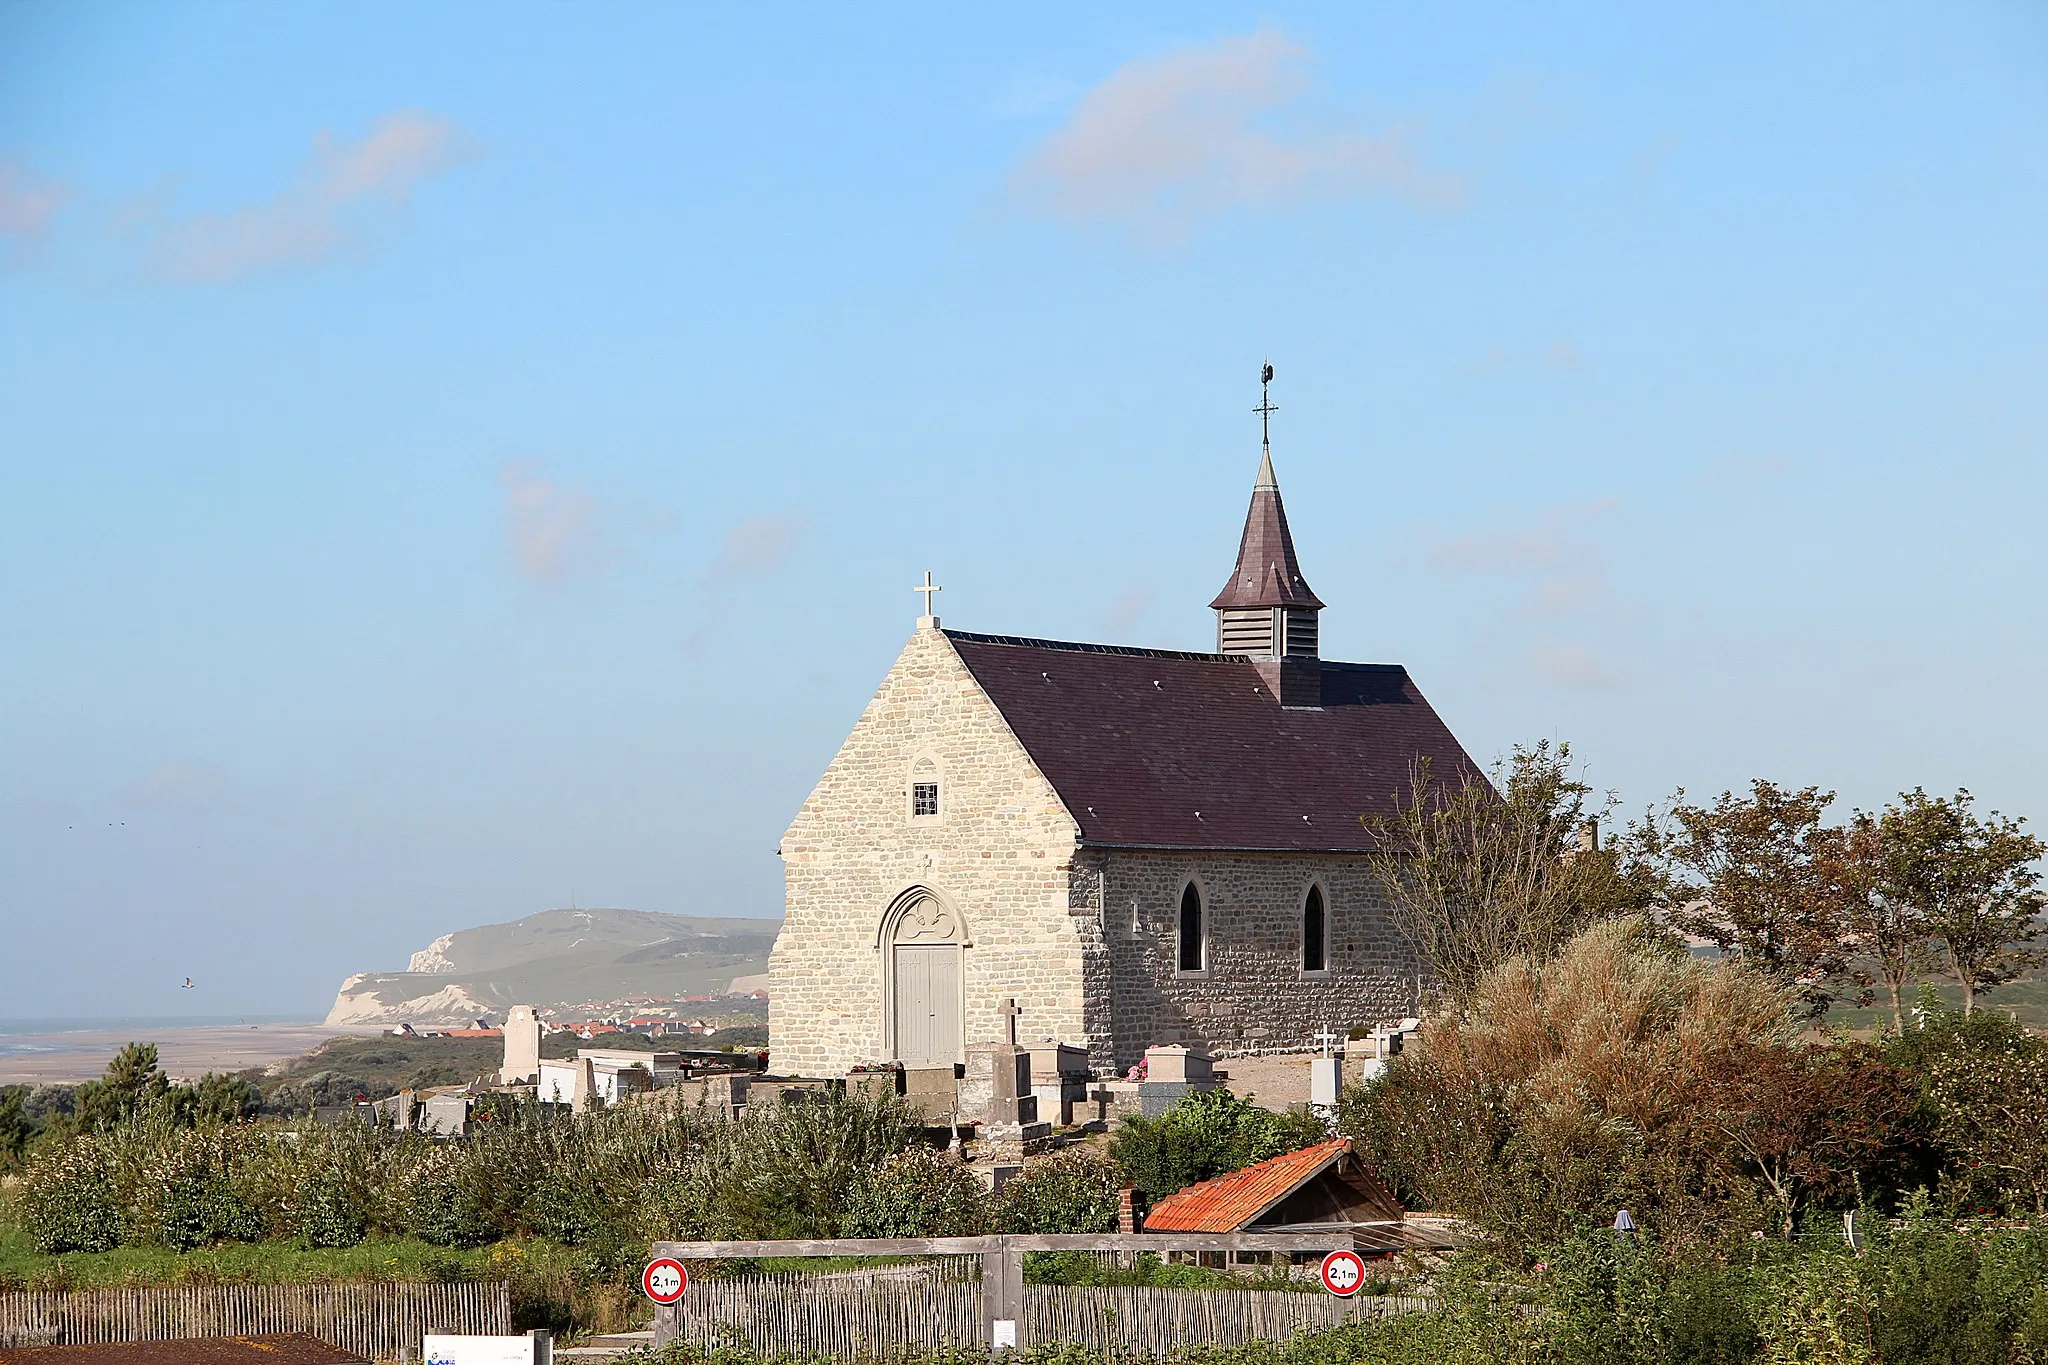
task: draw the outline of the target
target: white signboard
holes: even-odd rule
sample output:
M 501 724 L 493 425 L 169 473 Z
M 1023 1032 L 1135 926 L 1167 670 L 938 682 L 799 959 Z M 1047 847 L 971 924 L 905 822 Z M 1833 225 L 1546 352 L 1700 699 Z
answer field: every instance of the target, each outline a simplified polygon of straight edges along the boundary
M 1017 1345 L 1017 1324 L 1015 1320 L 1007 1319 L 995 1319 L 992 1323 L 992 1347 L 998 1349 L 1008 1348 L 1013 1350 Z
M 511 1336 L 426 1335 L 423 1340 L 423 1365 L 536 1365 L 536 1339 L 528 1334 Z

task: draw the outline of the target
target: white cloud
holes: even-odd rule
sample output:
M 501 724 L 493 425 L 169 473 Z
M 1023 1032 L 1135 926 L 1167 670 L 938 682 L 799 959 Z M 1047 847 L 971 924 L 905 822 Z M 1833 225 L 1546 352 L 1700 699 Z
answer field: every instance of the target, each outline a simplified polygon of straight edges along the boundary
M 35 175 L 16 160 L 0 161 L 0 264 L 8 264 L 18 260 L 40 243 L 68 194 L 64 186 Z
M 800 515 L 786 514 L 777 516 L 750 518 L 731 528 L 726 536 L 720 553 L 707 570 L 707 578 L 715 583 L 767 576 L 779 573 L 799 546 L 809 528 L 809 521 Z
M 389 213 L 404 206 L 417 186 L 451 168 L 469 154 L 469 145 L 454 123 L 419 111 L 399 111 L 380 118 L 362 139 L 348 143 L 321 131 L 296 183 L 268 199 L 230 212 L 199 214 L 157 225 L 147 246 L 153 265 L 165 277 L 183 283 L 222 283 L 267 270 L 314 265 L 366 247 L 370 236 Z
M 1349 127 L 1280 131 L 1269 128 L 1270 116 L 1295 104 L 1306 88 L 1303 48 L 1271 28 L 1128 62 L 1083 96 L 1069 122 L 1035 147 L 1012 173 L 1011 199 L 1028 211 L 1068 221 L 1121 223 L 1146 236 L 1173 238 L 1198 220 L 1237 206 L 1257 207 L 1383 192 L 1434 207 L 1454 206 L 1462 193 L 1457 178 L 1421 166 L 1403 126 L 1375 133 Z
M 531 583 L 549 585 L 600 572 L 614 557 L 599 525 L 597 503 L 587 494 L 561 486 L 520 462 L 503 467 L 498 479 L 505 490 L 508 546 L 516 573 Z
M 1528 588 L 1526 607 L 1536 616 L 1582 615 L 1606 603 L 1610 589 L 1604 570 L 1597 561 L 1588 527 L 1611 512 L 1617 503 L 1612 498 L 1546 509 L 1524 524 L 1497 527 L 1447 539 L 1429 535 L 1424 538 L 1425 557 L 1430 566 L 1443 574 L 1502 575 L 1524 580 Z
M 1566 642 L 1540 642 L 1531 649 L 1531 661 L 1538 674 L 1553 686 L 1572 689 L 1604 689 L 1619 686 L 1621 680 L 1609 670 L 1584 646 Z
M 203 760 L 186 760 L 163 763 L 138 776 L 123 789 L 122 798 L 130 804 L 153 809 L 189 808 L 210 804 L 225 792 L 228 784 L 225 774 L 216 766 Z

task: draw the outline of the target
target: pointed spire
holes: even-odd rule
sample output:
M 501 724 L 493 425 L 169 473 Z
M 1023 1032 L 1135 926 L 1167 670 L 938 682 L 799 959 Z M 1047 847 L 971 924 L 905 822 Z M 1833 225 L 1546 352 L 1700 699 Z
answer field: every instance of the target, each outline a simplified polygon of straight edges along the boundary
M 1212 609 L 1272 607 L 1320 608 L 1325 604 L 1312 592 L 1300 569 L 1279 488 L 1267 453 L 1262 459 L 1243 531 L 1236 565 L 1230 579 L 1210 605 Z
M 1274 370 L 1269 363 L 1261 365 L 1262 401 L 1256 411 L 1263 421 L 1261 458 L 1235 566 L 1228 582 L 1210 605 L 1218 614 L 1218 652 L 1274 658 L 1291 655 L 1316 656 L 1318 648 L 1317 614 L 1324 604 L 1314 595 L 1300 569 L 1270 455 L 1270 415 L 1277 410 L 1267 394 Z

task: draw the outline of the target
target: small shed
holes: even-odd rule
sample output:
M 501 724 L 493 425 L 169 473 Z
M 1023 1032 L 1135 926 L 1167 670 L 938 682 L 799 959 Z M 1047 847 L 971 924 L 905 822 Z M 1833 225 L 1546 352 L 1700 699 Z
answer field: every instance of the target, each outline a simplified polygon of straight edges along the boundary
M 266 1335 L 207 1337 L 149 1341 L 0 1348 L 0 1365 L 367 1365 L 364 1358 L 304 1332 Z
M 1305 1232 L 1344 1229 L 1351 1233 L 1353 1245 L 1360 1251 L 1397 1251 L 1409 1244 L 1402 1225 L 1407 1211 L 1353 1151 L 1349 1139 L 1334 1139 L 1187 1187 L 1161 1201 L 1144 1217 L 1144 1233 Z

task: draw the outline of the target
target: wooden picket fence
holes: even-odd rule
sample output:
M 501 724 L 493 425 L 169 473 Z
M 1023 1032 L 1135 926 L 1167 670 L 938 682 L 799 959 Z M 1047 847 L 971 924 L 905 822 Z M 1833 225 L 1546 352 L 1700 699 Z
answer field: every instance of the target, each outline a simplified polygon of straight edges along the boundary
M 1427 1309 L 1428 1300 L 1409 1297 L 1356 1297 L 1344 1300 L 1326 1293 L 1297 1293 L 1280 1290 L 1198 1290 L 1143 1286 L 1058 1286 L 1025 1285 L 1025 1322 L 1019 1325 L 1022 1341 L 1030 1343 L 1068 1342 L 1106 1353 L 1127 1354 L 1162 1351 L 1185 1346 L 1231 1346 L 1257 1340 L 1283 1340 L 1299 1332 Z
M 975 1348 L 982 1339 L 980 1284 L 976 1281 L 927 1279 L 904 1281 L 837 1279 L 803 1275 L 768 1275 L 692 1279 L 676 1318 L 680 1338 L 699 1345 L 742 1344 L 761 1357 L 829 1355 L 839 1359 L 878 1356 L 908 1349 Z
M 367 1360 L 395 1358 L 401 1348 L 418 1349 L 426 1333 L 505 1334 L 511 1331 L 509 1291 L 505 1282 L 458 1283 L 262 1284 L 0 1293 L 0 1345 L 78 1344 L 296 1332 L 307 1332 Z
M 948 1279 L 860 1280 L 794 1275 L 694 1278 L 674 1320 L 678 1337 L 697 1345 L 740 1345 L 763 1357 L 824 1355 L 839 1359 L 877 1358 L 908 1350 L 979 1346 L 983 1336 L 981 1286 L 977 1281 Z M 1280 1291 L 1025 1285 L 1019 1344 L 1071 1343 L 1105 1353 L 1144 1354 L 1200 1345 L 1233 1345 L 1428 1308 L 1427 1299 L 1390 1297 L 1341 1299 L 1325 1294 Z

